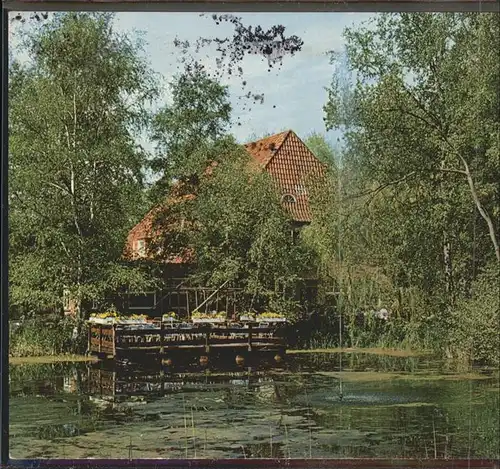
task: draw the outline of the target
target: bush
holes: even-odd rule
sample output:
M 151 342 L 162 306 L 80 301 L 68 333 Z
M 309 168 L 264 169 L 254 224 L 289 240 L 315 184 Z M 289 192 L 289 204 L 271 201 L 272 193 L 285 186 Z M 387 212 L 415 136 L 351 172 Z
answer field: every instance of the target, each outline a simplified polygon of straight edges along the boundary
M 9 350 L 9 355 L 22 357 L 31 356 L 40 356 L 55 355 L 71 353 L 81 353 L 85 352 L 86 346 L 86 330 L 82 331 L 77 339 L 73 339 L 73 333 L 76 322 L 71 318 L 65 318 L 50 316 L 44 316 L 24 321 L 15 329 L 10 329 Z
M 461 360 L 470 360 L 487 364 L 498 365 L 499 361 L 498 351 L 500 347 L 499 315 L 500 307 L 500 288 L 498 280 L 498 264 L 490 266 L 478 277 L 473 286 L 473 294 L 471 298 L 460 300 L 451 314 L 451 324 L 448 340 L 448 349 L 450 355 Z

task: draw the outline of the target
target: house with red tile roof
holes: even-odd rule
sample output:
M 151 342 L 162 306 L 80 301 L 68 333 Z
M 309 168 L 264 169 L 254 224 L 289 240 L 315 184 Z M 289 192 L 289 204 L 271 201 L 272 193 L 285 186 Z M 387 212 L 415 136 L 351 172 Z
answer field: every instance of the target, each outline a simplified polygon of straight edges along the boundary
M 318 160 L 305 144 L 292 130 L 288 130 L 244 145 L 247 152 L 262 170 L 267 171 L 273 179 L 280 194 L 283 207 L 290 215 L 296 226 L 300 226 L 311 222 L 312 218 L 307 189 L 308 181 L 315 178 L 321 178 L 325 173 L 325 165 Z M 133 258 L 144 257 L 148 256 L 147 243 L 158 234 L 158 227 L 153 227 L 155 217 L 162 208 L 155 207 L 131 230 L 128 236 L 125 249 L 128 256 Z M 168 199 L 167 204 L 171 204 L 194 197 L 190 194 L 181 196 L 175 195 Z M 182 257 L 176 256 L 166 261 L 173 263 L 182 263 Z
M 312 215 L 307 188 L 312 180 L 319 179 L 325 175 L 326 168 L 293 131 L 289 130 L 244 145 L 245 150 L 261 170 L 268 172 L 272 178 L 280 195 L 283 208 L 288 212 L 296 230 L 312 221 Z M 163 312 L 175 309 L 182 314 L 182 309 L 190 310 L 189 294 L 181 286 L 186 284 L 185 276 L 190 264 L 194 263 L 194 255 L 187 249 L 180 253 L 167 259 L 168 273 L 164 279 L 169 285 L 165 292 L 158 294 L 149 292 L 150 300 L 148 305 L 156 310 L 160 304 Z M 194 198 L 193 194 L 180 194 L 177 185 L 163 207 L 154 207 L 129 233 L 126 241 L 125 256 L 130 259 L 154 258 L 150 244 L 162 229 L 168 231 L 168 220 L 163 226 L 156 220 L 163 208 Z M 164 301 L 172 298 L 172 288 L 176 289 L 176 296 L 186 297 L 186 301 Z M 144 308 L 144 302 L 139 302 L 137 308 Z M 196 299 L 191 305 L 198 303 Z M 226 310 L 230 309 L 226 303 Z

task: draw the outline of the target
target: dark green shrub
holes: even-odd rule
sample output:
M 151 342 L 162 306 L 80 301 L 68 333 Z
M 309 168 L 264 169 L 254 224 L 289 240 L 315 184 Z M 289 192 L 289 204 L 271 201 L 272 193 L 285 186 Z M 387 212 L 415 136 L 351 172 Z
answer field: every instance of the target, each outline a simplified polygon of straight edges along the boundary
M 479 275 L 473 286 L 473 293 L 471 298 L 458 301 L 457 305 L 451 314 L 448 344 L 449 355 L 462 360 L 470 360 L 495 365 L 499 365 L 500 335 L 499 327 L 500 295 L 498 264 L 490 266 Z
M 86 331 L 84 326 L 78 337 L 74 337 L 74 330 L 76 323 L 72 318 L 63 318 L 55 316 L 39 316 L 22 322 L 20 326 L 10 331 L 10 337 L 9 354 L 12 356 L 34 356 L 55 355 L 71 353 L 81 353 L 85 352 L 86 346 Z

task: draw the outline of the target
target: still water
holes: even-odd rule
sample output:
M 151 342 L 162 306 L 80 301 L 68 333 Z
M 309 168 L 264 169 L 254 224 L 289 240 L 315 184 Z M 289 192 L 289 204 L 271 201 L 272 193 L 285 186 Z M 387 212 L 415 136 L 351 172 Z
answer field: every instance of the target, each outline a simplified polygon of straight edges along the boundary
M 248 458 L 277 457 L 293 458 L 348 457 L 499 458 L 499 371 L 480 369 L 459 372 L 448 363 L 426 357 L 397 357 L 357 354 L 291 354 L 281 363 L 249 368 L 228 365 L 223 368 L 171 370 L 133 366 L 119 367 L 96 363 L 17 365 L 10 369 L 10 452 L 12 458 Z

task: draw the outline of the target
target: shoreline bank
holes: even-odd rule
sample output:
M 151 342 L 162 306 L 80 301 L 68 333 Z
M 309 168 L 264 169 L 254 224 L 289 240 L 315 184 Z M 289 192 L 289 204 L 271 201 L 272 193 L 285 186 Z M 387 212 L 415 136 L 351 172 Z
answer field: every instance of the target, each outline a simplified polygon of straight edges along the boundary
M 402 349 L 368 348 L 323 348 L 319 349 L 297 349 L 287 350 L 286 354 L 290 355 L 324 353 L 356 353 L 371 354 L 383 356 L 404 357 L 415 357 L 427 355 L 429 352 L 414 351 Z M 62 363 L 67 362 L 94 362 L 98 361 L 98 357 L 85 355 L 71 354 L 62 354 L 58 355 L 32 356 L 9 356 L 9 365 L 38 364 Z

